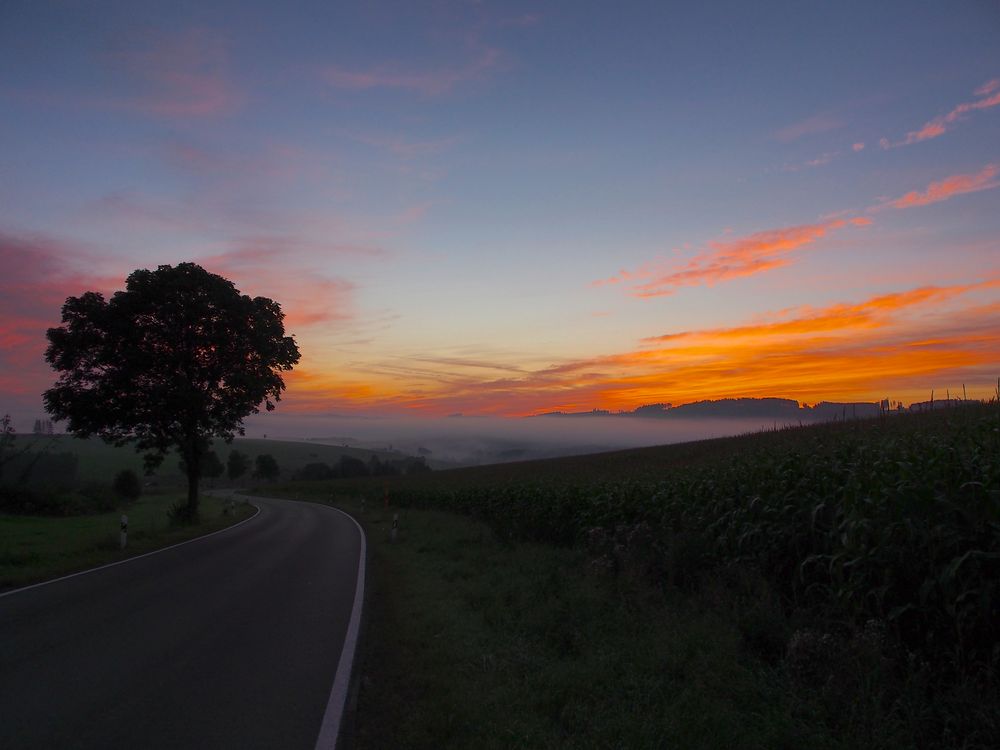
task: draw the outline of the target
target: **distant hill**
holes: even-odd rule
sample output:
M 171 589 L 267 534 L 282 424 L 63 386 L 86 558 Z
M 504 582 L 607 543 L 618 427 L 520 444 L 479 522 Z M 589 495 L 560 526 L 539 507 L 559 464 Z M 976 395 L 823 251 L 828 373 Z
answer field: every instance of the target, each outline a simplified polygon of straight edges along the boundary
M 612 412 L 598 409 L 582 412 L 547 412 L 535 416 L 567 418 L 606 417 L 636 417 L 657 419 L 704 418 L 758 418 L 785 421 L 819 422 L 843 419 L 857 419 L 871 417 L 889 411 L 889 402 L 821 402 L 813 406 L 801 405 L 795 400 L 783 398 L 727 398 L 716 400 L 703 400 L 674 407 L 669 403 L 659 403 L 640 406 L 631 411 Z M 910 412 L 959 406 L 972 403 L 956 399 L 944 399 L 939 401 L 914 403 L 909 408 Z

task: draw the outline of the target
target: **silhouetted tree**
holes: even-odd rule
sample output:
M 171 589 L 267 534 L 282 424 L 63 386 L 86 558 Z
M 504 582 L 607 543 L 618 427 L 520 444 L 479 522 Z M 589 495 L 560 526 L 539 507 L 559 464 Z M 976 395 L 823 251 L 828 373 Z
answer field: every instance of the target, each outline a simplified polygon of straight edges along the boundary
M 230 480 L 235 480 L 243 476 L 247 471 L 249 467 L 249 457 L 238 450 L 232 450 L 227 459 L 227 475 Z
M 159 266 L 155 271 L 137 270 L 128 277 L 125 290 L 116 292 L 108 302 L 96 291 L 67 299 L 62 309 L 62 326 L 47 330 L 49 344 L 45 358 L 60 375 L 55 385 L 44 393 L 45 408 L 57 420 L 68 420 L 67 431 L 80 436 L 97 435 L 116 446 L 134 442 L 151 470 L 171 448 L 176 448 L 185 462 L 188 484 L 187 504 L 182 514 L 187 520 L 197 517 L 199 476 L 213 436 L 231 441 L 235 433 L 243 434 L 243 419 L 263 406 L 270 412 L 285 387 L 280 373 L 291 369 L 301 356 L 293 339 L 284 335 L 282 308 L 269 298 L 242 296 L 231 282 L 190 262 Z
M 0 419 L 0 477 L 3 476 L 4 467 L 28 451 L 30 445 L 23 446 L 19 450 L 15 449 L 15 445 L 17 437 L 13 427 L 12 419 L 9 414 L 4 414 Z
M 114 493 L 123 500 L 131 502 L 137 500 L 141 495 L 142 490 L 139 478 L 134 471 L 126 469 L 118 473 L 115 478 L 113 485 Z
M 424 473 L 432 471 L 424 456 L 421 456 L 408 459 L 405 465 L 404 470 L 406 474 L 415 474 Z
M 213 479 L 222 475 L 225 471 L 225 467 L 221 462 L 216 453 L 212 450 L 208 450 L 202 455 L 199 467 L 199 478 Z M 179 462 L 179 468 L 186 476 L 189 472 L 185 459 L 181 458 Z
M 271 454 L 261 454 L 256 457 L 255 462 L 255 469 L 253 473 L 254 478 L 269 480 L 275 480 L 280 474 L 280 470 L 276 460 Z
M 322 462 L 315 462 L 304 465 L 295 475 L 295 478 L 308 481 L 325 480 L 330 479 L 334 477 L 334 471 L 330 466 Z
M 364 461 L 356 457 L 345 455 L 341 455 L 339 462 L 337 473 L 339 477 L 345 478 L 367 476 L 369 475 L 369 471 Z

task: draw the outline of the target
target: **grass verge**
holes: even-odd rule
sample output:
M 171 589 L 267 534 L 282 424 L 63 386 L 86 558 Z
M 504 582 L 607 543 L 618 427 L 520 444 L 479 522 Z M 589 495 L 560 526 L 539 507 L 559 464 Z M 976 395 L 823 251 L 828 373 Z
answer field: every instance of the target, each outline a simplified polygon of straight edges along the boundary
M 174 504 L 184 500 L 181 494 L 146 495 L 123 511 L 129 516 L 128 548 L 124 551 L 119 548 L 119 525 L 121 510 L 97 515 L 62 517 L 23 516 L 0 514 L 0 591 L 41 581 L 141 554 L 221 529 L 253 514 L 254 508 L 246 503 L 238 503 L 231 512 L 223 514 L 224 501 L 220 498 L 203 494 L 200 504 L 200 522 L 193 525 L 178 526 L 171 524 L 167 513 Z
M 591 567 L 580 551 L 537 544 L 501 544 L 485 525 L 450 513 L 428 510 L 363 509 L 354 501 L 336 502 L 365 525 L 371 552 L 368 604 L 355 742 L 355 748 L 659 748 L 835 748 L 851 746 L 835 739 L 819 705 L 801 696 L 784 671 L 746 650 L 738 621 L 720 593 L 693 597 L 653 590 L 637 579 L 615 578 Z M 401 513 L 399 539 L 390 542 L 391 517 Z M 305 498 L 305 494 L 286 491 L 284 496 Z

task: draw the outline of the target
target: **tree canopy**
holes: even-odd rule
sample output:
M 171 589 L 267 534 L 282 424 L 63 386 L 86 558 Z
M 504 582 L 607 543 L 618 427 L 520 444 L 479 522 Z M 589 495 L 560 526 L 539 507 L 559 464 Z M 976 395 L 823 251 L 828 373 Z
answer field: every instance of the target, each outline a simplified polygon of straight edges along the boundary
M 158 465 L 169 450 L 176 449 L 184 462 L 188 479 L 187 515 L 196 517 L 201 464 L 214 436 L 230 441 L 237 434 L 243 434 L 243 418 L 264 408 L 272 411 L 285 386 L 280 373 L 291 370 L 301 357 L 293 337 L 285 336 L 281 306 L 269 298 L 243 296 L 230 281 L 190 262 L 174 266 L 162 265 L 155 270 L 136 270 L 127 278 L 125 291 L 118 291 L 108 300 L 95 291 L 68 298 L 62 308 L 62 326 L 48 329 L 46 359 L 59 374 L 56 384 L 44 393 L 45 408 L 56 421 L 67 420 L 67 430 L 81 437 L 96 435 L 119 446 L 134 441 L 150 469 Z
M 255 469 L 253 473 L 253 477 L 267 480 L 272 480 L 277 479 L 280 474 L 280 469 L 276 460 L 271 454 L 261 454 L 256 457 L 255 462 Z
M 243 476 L 249 468 L 249 457 L 241 452 L 234 449 L 230 453 L 227 459 L 227 475 L 230 480 L 235 480 Z

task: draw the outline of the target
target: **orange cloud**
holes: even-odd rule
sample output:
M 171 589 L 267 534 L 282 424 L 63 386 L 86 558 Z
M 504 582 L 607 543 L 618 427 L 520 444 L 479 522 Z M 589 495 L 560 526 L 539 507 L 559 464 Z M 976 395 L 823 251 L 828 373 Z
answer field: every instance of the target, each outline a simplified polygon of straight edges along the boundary
M 647 339 L 645 347 L 605 356 L 569 361 L 533 370 L 510 367 L 501 377 L 483 377 L 474 366 L 460 371 L 448 358 L 438 361 L 425 357 L 374 370 L 376 375 L 335 381 L 327 392 L 319 379 L 306 393 L 309 408 L 400 410 L 439 415 L 451 413 L 521 415 L 553 410 L 630 409 L 642 404 L 667 401 L 675 404 L 727 396 L 785 396 L 805 401 L 862 399 L 873 400 L 888 395 L 916 400 L 936 385 L 988 386 L 1000 364 L 1000 277 L 976 283 L 922 287 L 816 309 L 805 307 L 778 312 L 771 320 L 727 328 L 685 332 Z M 352 396 L 351 382 L 377 383 L 372 394 Z M 297 399 L 297 386 L 290 386 L 290 399 Z
M 814 243 L 832 231 L 843 227 L 848 223 L 861 227 L 872 221 L 864 217 L 855 217 L 848 220 L 835 219 L 818 223 L 786 227 L 758 232 L 738 239 L 708 243 L 710 250 L 702 253 L 682 266 L 671 265 L 666 268 L 644 267 L 634 272 L 621 271 L 619 275 L 596 282 L 593 285 L 610 284 L 633 281 L 632 295 L 643 298 L 669 295 L 681 287 L 716 283 L 754 274 L 784 266 L 791 262 L 789 256 L 794 251 Z
M 907 133 L 902 141 L 894 143 L 885 138 L 881 139 L 880 146 L 884 149 L 913 144 L 941 136 L 965 116 L 974 111 L 987 109 L 1000 105 L 1000 79 L 994 79 L 976 89 L 974 94 L 980 98 L 974 101 L 959 104 L 950 111 L 927 122 L 921 128 Z
M 911 307 L 934 301 L 942 302 L 973 290 L 1000 286 L 1000 281 L 993 280 L 976 284 L 945 287 L 930 286 L 874 297 L 860 303 L 850 304 L 838 304 L 817 310 L 808 307 L 795 309 L 783 314 L 794 313 L 792 318 L 743 326 L 668 334 L 644 339 L 647 343 L 661 343 L 695 338 L 708 339 L 757 338 L 778 335 L 793 335 L 812 334 L 863 328 L 871 329 L 887 325 L 891 319 L 890 314 Z
M 1000 185 L 1000 181 L 995 179 L 1000 169 L 997 165 L 989 164 L 977 173 L 953 175 L 940 181 L 930 183 L 924 192 L 912 191 L 887 204 L 895 208 L 908 208 L 927 205 L 943 201 L 955 196 L 994 188 Z

